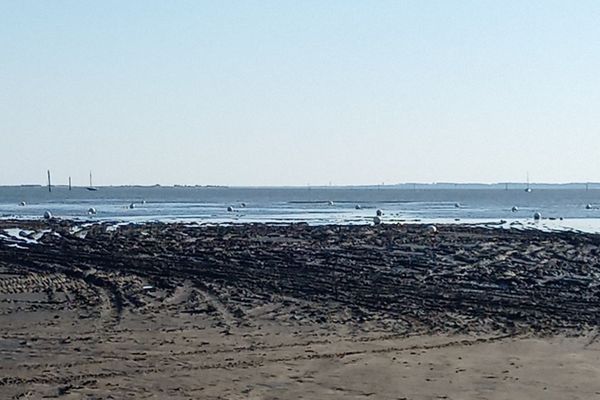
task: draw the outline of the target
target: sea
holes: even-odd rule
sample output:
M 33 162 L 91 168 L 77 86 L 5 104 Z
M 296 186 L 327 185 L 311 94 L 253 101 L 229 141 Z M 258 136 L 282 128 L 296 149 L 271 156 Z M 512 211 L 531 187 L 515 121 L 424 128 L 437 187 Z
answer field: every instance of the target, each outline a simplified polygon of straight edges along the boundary
M 45 186 L 0 186 L 0 219 L 21 219 L 42 218 L 47 210 L 53 217 L 89 221 L 112 221 L 116 223 L 164 221 L 190 222 L 202 224 L 259 223 L 307 223 L 312 225 L 335 224 L 372 224 L 379 209 L 382 223 L 434 223 L 479 224 L 520 229 L 570 230 L 586 232 L 600 232 L 600 188 L 570 187 L 546 185 L 527 192 L 521 187 L 449 185 L 440 188 L 436 185 L 421 185 L 350 187 L 235 187 L 210 186 L 130 186 L 100 187 L 93 192 L 84 187 L 54 186 L 50 192 Z M 542 216 L 539 221 L 533 220 L 536 212 Z

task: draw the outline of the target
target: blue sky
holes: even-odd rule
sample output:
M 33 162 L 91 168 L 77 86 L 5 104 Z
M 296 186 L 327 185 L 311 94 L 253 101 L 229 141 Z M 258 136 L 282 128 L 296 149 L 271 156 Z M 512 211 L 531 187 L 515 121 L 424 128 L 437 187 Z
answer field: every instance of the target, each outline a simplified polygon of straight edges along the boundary
M 88 170 L 94 170 L 95 184 L 155 184 L 300 185 L 453 181 L 488 182 L 524 180 L 528 170 L 534 182 L 600 181 L 600 2 L 590 1 L 343 1 L 213 1 L 0 1 L 0 184 L 42 183 L 49 167 L 57 184 L 72 175 L 75 183 L 86 184 Z

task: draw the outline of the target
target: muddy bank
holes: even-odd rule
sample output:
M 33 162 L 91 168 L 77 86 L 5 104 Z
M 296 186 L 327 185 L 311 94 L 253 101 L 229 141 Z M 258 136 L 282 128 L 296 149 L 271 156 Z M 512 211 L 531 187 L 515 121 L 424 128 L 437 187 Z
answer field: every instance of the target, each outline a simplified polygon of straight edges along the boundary
M 0 226 L 0 291 L 8 313 L 48 307 L 78 309 L 84 318 L 98 318 L 103 311 L 103 299 L 109 302 L 113 323 L 118 324 L 124 310 L 143 312 L 146 304 L 170 297 L 186 284 L 204 293 L 203 301 L 191 298 L 180 308 L 180 312 L 195 314 L 219 312 L 236 325 L 247 323 L 253 310 L 281 301 L 287 311 L 278 317 L 295 324 L 343 324 L 355 327 L 368 320 L 396 333 L 428 332 L 459 333 L 496 332 L 577 333 L 594 329 L 600 322 L 600 235 L 511 231 L 459 226 L 438 226 L 437 234 L 430 233 L 427 227 L 408 225 L 354 226 L 261 225 L 211 226 L 176 224 L 112 225 L 108 223 L 89 225 L 66 221 L 1 221 Z M 10 302 L 13 295 L 37 292 L 40 302 Z

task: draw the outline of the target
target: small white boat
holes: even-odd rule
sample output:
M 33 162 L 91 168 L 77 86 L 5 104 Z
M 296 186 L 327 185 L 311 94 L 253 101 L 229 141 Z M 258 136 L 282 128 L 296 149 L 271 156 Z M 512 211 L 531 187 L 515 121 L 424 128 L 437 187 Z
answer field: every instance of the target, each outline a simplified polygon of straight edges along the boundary
M 529 193 L 533 191 L 532 190 L 530 186 L 529 175 L 529 173 L 527 173 L 527 186 L 525 190 L 525 192 Z

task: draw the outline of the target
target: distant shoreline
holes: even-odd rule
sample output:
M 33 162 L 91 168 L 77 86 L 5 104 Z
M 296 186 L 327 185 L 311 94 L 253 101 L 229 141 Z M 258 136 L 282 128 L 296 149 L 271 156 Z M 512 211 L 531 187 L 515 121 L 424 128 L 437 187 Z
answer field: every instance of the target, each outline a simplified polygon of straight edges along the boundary
M 486 190 L 494 189 L 501 190 L 514 190 L 526 188 L 528 184 L 521 182 L 510 182 L 506 183 L 411 183 L 376 185 L 277 185 L 272 186 L 266 185 L 253 185 L 247 186 L 239 185 L 162 185 L 158 184 L 150 185 L 95 185 L 96 188 L 137 188 L 152 189 L 159 188 L 182 189 L 304 189 L 308 188 L 315 189 L 376 189 L 425 190 L 430 189 L 441 190 L 467 190 L 471 189 Z M 572 182 L 570 183 L 530 183 L 531 188 L 539 190 L 549 189 L 560 190 L 596 190 L 600 189 L 600 182 Z M 0 189 L 5 188 L 39 188 L 46 189 L 48 185 L 36 184 L 23 184 L 19 185 L 0 185 Z M 61 184 L 57 185 L 52 185 L 53 188 L 63 188 L 68 189 L 68 184 Z M 88 186 L 78 185 L 73 185 L 72 189 L 86 189 Z

